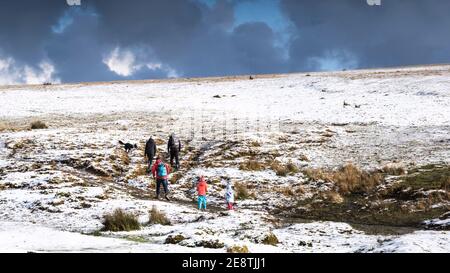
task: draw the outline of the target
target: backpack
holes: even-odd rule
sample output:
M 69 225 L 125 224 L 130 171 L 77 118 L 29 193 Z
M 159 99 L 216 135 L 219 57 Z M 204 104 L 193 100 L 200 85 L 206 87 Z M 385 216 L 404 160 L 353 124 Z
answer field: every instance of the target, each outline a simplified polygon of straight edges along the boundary
M 172 135 L 171 134 L 169 146 L 172 148 L 172 147 L 178 149 L 179 143 L 179 141 L 177 137 L 178 136 Z
M 167 176 L 167 170 L 165 164 L 161 162 L 161 164 L 160 162 L 157 168 L 157 173 L 158 177 L 163 177 Z

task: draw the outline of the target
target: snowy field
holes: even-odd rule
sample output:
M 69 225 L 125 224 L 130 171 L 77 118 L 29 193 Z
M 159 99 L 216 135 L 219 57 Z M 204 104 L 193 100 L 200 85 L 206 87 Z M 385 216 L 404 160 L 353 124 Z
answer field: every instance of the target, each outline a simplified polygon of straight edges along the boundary
M 449 188 L 445 186 L 450 163 L 450 66 L 429 66 L 394 69 L 349 71 L 343 72 L 257 76 L 253 81 L 246 77 L 54 85 L 50 86 L 2 86 L 0 91 L 0 252 L 225 252 L 233 246 L 246 246 L 250 252 L 450 252 Z M 170 177 L 171 203 L 154 200 L 154 183 L 144 171 L 143 146 L 151 135 L 157 140 L 159 153 L 165 157 L 167 137 L 174 131 L 182 140 L 182 169 Z M 369 193 L 348 195 L 333 191 L 336 187 L 331 180 L 314 178 L 306 171 L 313 169 L 333 170 L 351 162 L 362 170 L 380 170 L 389 165 L 406 170 L 401 174 L 386 174 L 385 179 Z M 136 214 L 142 224 L 141 230 L 125 232 L 100 232 L 103 216 L 117 208 Z M 226 179 L 246 186 L 250 196 L 237 201 L 236 211 L 227 212 L 224 203 L 224 183 Z M 203 174 L 209 182 L 208 212 L 197 212 L 192 181 L 197 174 Z M 361 204 L 354 216 L 344 213 L 335 219 L 317 209 L 339 208 L 350 202 Z M 148 225 L 148 211 L 154 206 L 166 214 L 172 225 Z M 138 144 L 139 148 L 127 155 L 118 144 L 119 140 Z M 296 170 L 282 175 L 273 166 L 289 164 Z M 44 122 L 49 128 L 30 131 L 30 123 L 37 120 Z M 429 177 L 436 177 L 437 172 L 444 186 L 428 186 Z M 390 209 L 395 218 L 372 217 L 377 208 L 383 214 Z M 394 194 L 389 189 L 406 181 L 411 184 Z M 169 238 L 178 235 L 183 239 L 178 242 L 167 243 Z M 262 166 L 246 167 L 247 163 L 256 161 Z M 267 242 L 267 237 L 276 237 L 278 242 Z M 413 177 L 426 177 L 419 181 Z

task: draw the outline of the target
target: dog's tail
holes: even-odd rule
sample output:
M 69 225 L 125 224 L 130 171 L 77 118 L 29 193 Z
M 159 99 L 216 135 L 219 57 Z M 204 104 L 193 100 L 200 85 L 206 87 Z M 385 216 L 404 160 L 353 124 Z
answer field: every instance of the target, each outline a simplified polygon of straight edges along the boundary
M 119 140 L 119 144 L 124 145 L 126 144 L 124 143 L 123 142 Z

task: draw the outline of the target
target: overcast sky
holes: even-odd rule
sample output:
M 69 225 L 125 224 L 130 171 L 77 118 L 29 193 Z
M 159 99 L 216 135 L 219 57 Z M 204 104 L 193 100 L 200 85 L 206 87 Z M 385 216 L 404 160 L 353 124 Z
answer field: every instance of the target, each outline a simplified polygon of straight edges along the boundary
M 56 82 L 102 81 L 109 80 L 212 76 L 333 70 L 440 63 L 450 62 L 450 0 L 381 0 L 381 6 L 369 6 L 365 0 L 154 0 L 81 0 L 81 6 L 69 6 L 65 0 L 4 0 L 0 8 L 0 84 Z

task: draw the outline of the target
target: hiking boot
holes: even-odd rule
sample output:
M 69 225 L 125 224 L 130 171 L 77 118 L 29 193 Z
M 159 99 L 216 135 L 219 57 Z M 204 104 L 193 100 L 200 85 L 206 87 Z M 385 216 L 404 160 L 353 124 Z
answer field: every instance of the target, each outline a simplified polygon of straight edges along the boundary
M 168 201 L 170 201 L 169 197 L 167 196 L 169 195 L 165 195 L 165 199 Z
M 159 195 L 156 195 L 155 199 L 158 200 L 159 200 Z

